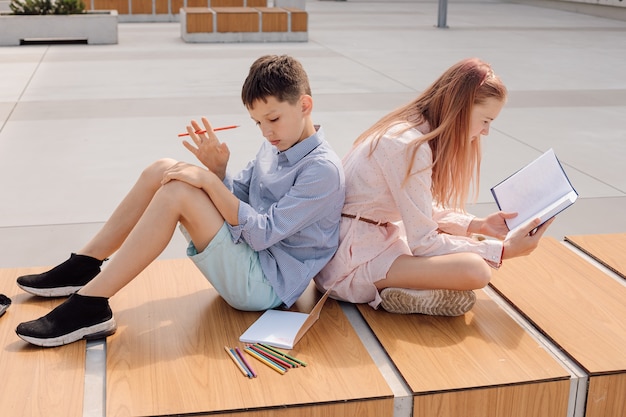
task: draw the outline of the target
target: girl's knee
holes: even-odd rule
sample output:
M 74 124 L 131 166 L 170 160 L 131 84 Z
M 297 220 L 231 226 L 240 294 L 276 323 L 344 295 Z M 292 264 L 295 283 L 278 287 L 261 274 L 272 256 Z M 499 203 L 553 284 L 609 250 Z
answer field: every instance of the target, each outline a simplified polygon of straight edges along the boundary
M 485 287 L 490 281 L 492 274 L 492 269 L 483 258 L 478 255 L 472 254 L 466 270 L 468 274 L 468 282 L 473 288 L 471 289 L 479 289 Z

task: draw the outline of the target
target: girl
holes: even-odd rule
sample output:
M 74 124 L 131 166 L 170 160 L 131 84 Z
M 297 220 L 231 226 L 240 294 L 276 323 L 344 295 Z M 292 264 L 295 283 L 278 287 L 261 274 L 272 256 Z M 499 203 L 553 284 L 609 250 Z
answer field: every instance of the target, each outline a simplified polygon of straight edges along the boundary
M 385 116 L 359 136 L 343 161 L 346 178 L 346 196 L 340 228 L 340 245 L 336 254 L 316 278 L 316 284 L 323 291 L 333 286 L 333 297 L 355 303 L 368 303 L 376 309 L 380 305 L 389 312 L 456 316 L 466 313 L 476 301 L 474 291 L 487 285 L 491 276 L 491 268 L 498 268 L 504 259 L 528 254 L 534 250 L 551 221 L 538 228 L 539 220 L 535 220 L 505 240 L 508 230 L 504 219 L 515 217 L 516 213 L 497 212 L 484 218 L 476 218 L 463 212 L 472 187 L 476 198 L 480 165 L 480 135 L 488 135 L 491 122 L 497 117 L 506 100 L 506 88 L 487 63 L 475 58 L 460 61 L 446 71 L 425 91 L 413 101 Z M 474 233 L 498 238 L 478 240 L 472 237 Z

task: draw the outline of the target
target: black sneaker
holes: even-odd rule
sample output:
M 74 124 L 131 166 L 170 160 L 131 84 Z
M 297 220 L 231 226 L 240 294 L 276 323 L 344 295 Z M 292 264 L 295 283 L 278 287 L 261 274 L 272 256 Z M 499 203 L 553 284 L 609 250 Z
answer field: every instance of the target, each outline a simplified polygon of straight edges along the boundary
M 103 338 L 116 332 L 116 324 L 107 298 L 83 296 L 79 294 L 72 294 L 69 298 L 46 315 L 36 320 L 22 323 L 17 326 L 16 331 L 17 335 L 25 341 L 38 346 L 50 347 L 68 344 L 83 339 L 89 340 Z
M 4 294 L 0 294 L 0 317 L 3 315 L 11 304 L 11 299 L 5 295 Z
M 103 261 L 84 255 L 80 255 L 72 253 L 69 259 L 50 270 L 44 273 L 21 276 L 17 278 L 17 285 L 25 291 L 34 295 L 45 297 L 59 297 L 68 296 L 78 291 L 98 274 Z

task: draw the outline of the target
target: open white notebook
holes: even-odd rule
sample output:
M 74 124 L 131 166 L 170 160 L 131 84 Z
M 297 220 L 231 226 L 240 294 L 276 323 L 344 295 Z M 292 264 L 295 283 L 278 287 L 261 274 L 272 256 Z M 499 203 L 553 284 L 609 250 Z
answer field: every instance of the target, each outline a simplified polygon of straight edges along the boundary
M 540 218 L 543 223 L 573 204 L 576 200 L 578 195 L 567 176 L 553 150 L 550 149 L 539 157 L 492 188 L 491 192 L 500 210 L 507 212 L 517 212 L 518 216 L 512 219 L 505 220 L 511 232 L 534 218 Z
M 239 338 L 240 342 L 247 343 L 263 343 L 280 348 L 292 349 L 295 345 L 309 329 L 318 319 L 323 306 L 330 293 L 331 289 L 328 289 L 308 314 L 300 312 L 273 309 L 265 311 Z

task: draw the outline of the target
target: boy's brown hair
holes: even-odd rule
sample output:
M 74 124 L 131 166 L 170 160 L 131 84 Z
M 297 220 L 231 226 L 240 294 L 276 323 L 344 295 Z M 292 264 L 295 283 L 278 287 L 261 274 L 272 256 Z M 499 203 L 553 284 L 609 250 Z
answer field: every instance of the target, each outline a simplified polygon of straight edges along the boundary
M 260 100 L 267 102 L 267 97 L 274 97 L 281 102 L 288 102 L 295 105 L 302 95 L 311 95 L 311 91 L 307 74 L 299 61 L 292 57 L 287 55 L 266 55 L 257 59 L 251 66 L 247 77 L 242 88 L 242 100 L 244 105 L 249 109 L 253 108 L 255 101 Z

